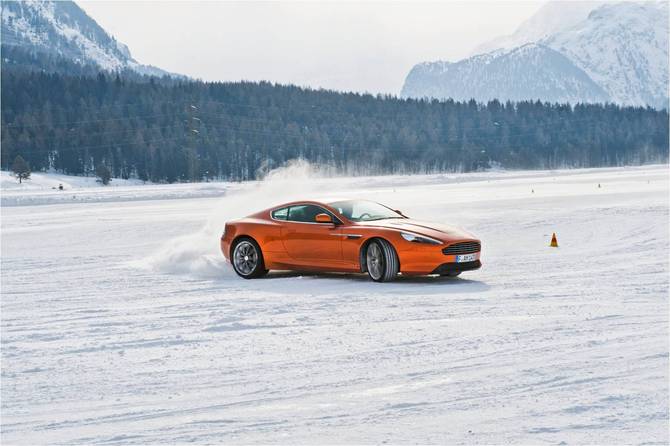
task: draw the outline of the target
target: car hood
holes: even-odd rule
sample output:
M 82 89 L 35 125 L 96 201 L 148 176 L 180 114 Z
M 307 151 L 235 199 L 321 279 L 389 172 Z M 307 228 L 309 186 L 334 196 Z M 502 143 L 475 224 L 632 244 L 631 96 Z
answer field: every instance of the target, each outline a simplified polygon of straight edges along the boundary
M 382 220 L 358 223 L 367 226 L 373 226 L 412 232 L 418 234 L 427 236 L 448 242 L 453 240 L 462 239 L 477 239 L 472 234 L 460 228 L 450 225 L 431 222 L 427 222 L 411 219 L 386 219 Z

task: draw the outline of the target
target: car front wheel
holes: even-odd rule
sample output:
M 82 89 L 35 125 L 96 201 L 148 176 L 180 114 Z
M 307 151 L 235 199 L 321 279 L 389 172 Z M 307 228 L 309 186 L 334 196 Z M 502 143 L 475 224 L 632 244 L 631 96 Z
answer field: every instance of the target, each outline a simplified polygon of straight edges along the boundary
M 246 279 L 250 279 L 260 277 L 264 275 L 268 272 L 265 268 L 261 250 L 257 243 L 252 238 L 242 238 L 237 241 L 232 249 L 231 262 L 236 273 L 240 276 Z
M 397 276 L 399 269 L 399 263 L 396 252 L 391 244 L 385 240 L 381 239 L 374 239 L 368 246 L 366 254 L 366 265 L 369 276 L 375 281 L 380 282 L 392 281 Z

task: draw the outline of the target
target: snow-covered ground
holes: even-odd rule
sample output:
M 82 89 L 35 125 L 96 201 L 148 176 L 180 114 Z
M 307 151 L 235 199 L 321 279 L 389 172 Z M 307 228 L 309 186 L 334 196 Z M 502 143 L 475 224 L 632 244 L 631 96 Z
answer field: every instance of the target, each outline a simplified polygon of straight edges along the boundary
M 11 189 L 2 184 L 2 444 L 346 443 L 535 444 L 668 444 L 669 183 L 667 166 L 547 172 L 495 172 L 474 174 L 323 179 L 307 166 L 298 164 L 273 173 L 264 182 L 101 187 L 81 185 L 63 193 L 52 189 Z M 218 252 L 218 238 L 224 221 L 294 197 L 317 195 L 365 197 L 387 203 L 411 216 L 461 225 L 483 239 L 483 268 L 457 278 L 400 278 L 394 283 L 376 284 L 362 275 L 274 273 L 261 280 L 238 280 Z M 558 233 L 559 249 L 547 247 L 552 231 Z
M 128 180 L 113 178 L 109 185 L 104 186 L 94 177 L 83 177 L 52 173 L 32 173 L 31 178 L 20 183 L 10 172 L 0 171 L 0 204 L 4 207 L 43 204 L 109 202 L 196 197 L 221 197 L 227 189 L 235 186 L 230 183 L 206 183 L 159 185 L 145 182 L 135 179 Z

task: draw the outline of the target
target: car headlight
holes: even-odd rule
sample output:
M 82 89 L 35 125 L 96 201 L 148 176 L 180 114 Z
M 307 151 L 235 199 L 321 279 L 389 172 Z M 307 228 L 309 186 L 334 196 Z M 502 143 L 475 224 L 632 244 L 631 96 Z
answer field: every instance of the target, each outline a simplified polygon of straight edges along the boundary
M 405 240 L 416 243 L 423 243 L 437 245 L 442 244 L 442 242 L 438 240 L 429 237 L 411 233 L 407 232 L 401 232 L 401 235 Z

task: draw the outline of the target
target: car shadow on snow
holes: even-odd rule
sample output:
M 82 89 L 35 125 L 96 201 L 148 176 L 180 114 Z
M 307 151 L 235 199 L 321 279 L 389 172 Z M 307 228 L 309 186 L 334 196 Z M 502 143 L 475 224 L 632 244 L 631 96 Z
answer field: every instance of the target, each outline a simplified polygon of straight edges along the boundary
M 427 276 L 404 276 L 400 275 L 394 280 L 390 282 L 378 283 L 371 280 L 367 274 L 345 273 L 317 273 L 309 271 L 272 271 L 260 279 L 256 279 L 251 282 L 263 289 L 267 284 L 275 288 L 282 288 L 289 282 L 296 291 L 304 284 L 304 288 L 314 290 L 314 286 L 332 288 L 347 288 L 352 285 L 357 290 L 363 285 L 370 291 L 378 290 L 388 293 L 415 294 L 425 294 L 457 292 L 481 292 L 489 290 L 490 286 L 483 282 L 461 277 Z

